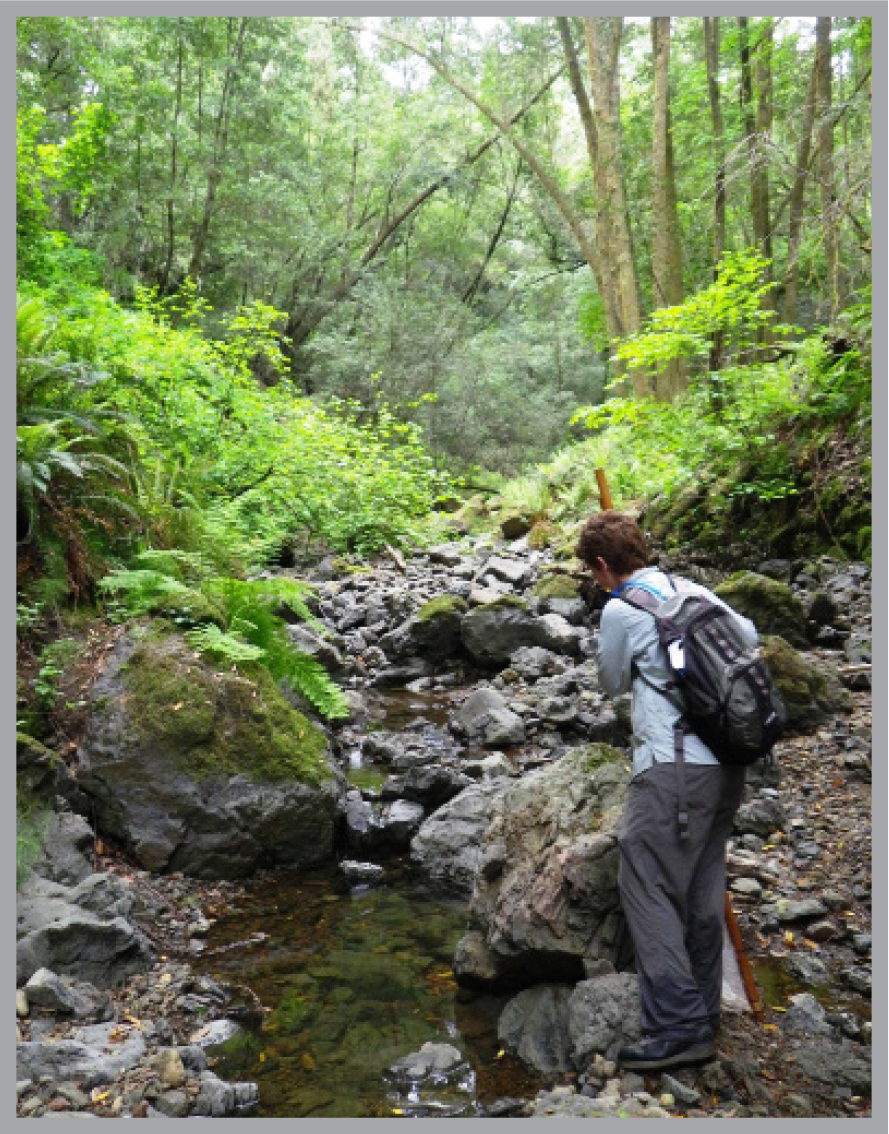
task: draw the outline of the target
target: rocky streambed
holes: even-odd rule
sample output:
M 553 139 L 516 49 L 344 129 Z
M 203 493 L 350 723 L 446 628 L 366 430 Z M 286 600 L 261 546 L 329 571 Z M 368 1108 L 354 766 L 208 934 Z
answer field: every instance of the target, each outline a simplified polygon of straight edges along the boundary
M 168 728 L 134 749 L 116 712 L 81 745 L 82 767 L 55 783 L 63 801 L 48 848 L 19 901 L 19 1114 L 190 1115 L 247 1113 L 338 1113 L 335 1100 L 300 1110 L 293 1096 L 263 1111 L 263 1032 L 280 1008 L 298 999 L 306 1013 L 317 988 L 296 993 L 286 937 L 241 925 L 230 941 L 231 909 L 283 876 L 261 872 L 278 864 L 305 880 L 328 862 L 331 910 L 347 894 L 398 891 L 405 869 L 459 915 L 451 967 L 437 955 L 415 975 L 455 1002 L 496 1005 L 481 1049 L 452 1020 L 405 1032 L 379 1071 L 382 1114 L 438 1100 L 441 1114 L 817 1116 L 870 1114 L 870 576 L 866 565 L 769 560 L 729 579 L 707 562 L 664 563 L 712 586 L 755 620 L 791 712 L 790 734 L 777 748 L 777 767 L 752 774 L 728 856 L 732 898 L 767 1007 L 765 1024 L 727 1012 L 717 1061 L 670 1076 L 619 1075 L 612 1060 L 635 1026 L 631 951 L 616 899 L 614 831 L 628 768 L 628 703 L 608 703 L 597 687 L 592 657 L 597 616 L 564 578 L 549 573 L 550 556 L 518 541 L 448 545 L 364 571 L 323 563 L 314 572 L 321 629 L 291 626 L 293 641 L 321 659 L 347 690 L 352 715 L 335 729 L 310 725 L 323 739 L 331 771 L 316 795 L 252 787 L 236 775 L 209 783 L 175 761 L 175 735 Z M 147 788 L 158 748 L 182 777 L 156 808 Z M 219 752 L 220 721 L 196 717 L 188 737 Z M 272 951 L 281 977 L 254 990 L 250 975 Z M 302 1095 L 308 1097 L 317 1056 L 303 1027 Z M 20 774 L 46 775 L 42 753 L 20 752 Z M 334 966 L 323 993 L 347 1002 L 350 992 Z M 497 1081 L 490 1068 L 511 1060 L 516 1078 Z M 124 766 L 113 759 L 115 742 L 127 751 Z M 232 882 L 259 866 L 257 882 Z M 242 1037 L 217 1046 L 236 1025 Z

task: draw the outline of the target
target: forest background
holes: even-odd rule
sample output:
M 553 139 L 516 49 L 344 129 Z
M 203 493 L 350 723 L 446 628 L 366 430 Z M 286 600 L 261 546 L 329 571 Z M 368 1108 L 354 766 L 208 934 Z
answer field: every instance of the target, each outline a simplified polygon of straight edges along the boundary
M 324 672 L 283 649 L 270 609 L 283 600 L 307 615 L 305 587 L 256 583 L 257 573 L 330 552 L 357 557 L 446 537 L 519 513 L 534 545 L 570 555 L 572 524 L 597 501 L 594 468 L 606 465 L 617 503 L 638 506 L 654 532 L 721 550 L 740 539 L 774 554 L 870 555 L 871 18 L 862 16 L 676 17 L 43 17 L 17 18 L 17 541 L 20 727 L 46 739 L 79 704 L 59 692 L 88 620 L 162 613 L 217 657 L 262 663 L 290 679 L 328 716 L 343 708 Z

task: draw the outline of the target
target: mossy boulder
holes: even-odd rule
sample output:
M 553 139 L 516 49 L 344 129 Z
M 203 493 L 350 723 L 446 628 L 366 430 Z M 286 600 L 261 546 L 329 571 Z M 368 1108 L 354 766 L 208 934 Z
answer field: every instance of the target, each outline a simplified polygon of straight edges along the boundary
M 93 800 L 97 827 L 123 844 L 146 869 L 179 871 L 201 877 L 241 877 L 264 865 L 315 865 L 332 857 L 334 825 L 345 786 L 330 762 L 325 734 L 289 704 L 266 671 L 257 665 L 217 669 L 197 655 L 178 634 L 153 632 L 139 638 L 131 631 L 116 645 L 92 691 L 87 731 L 78 753 L 78 786 Z
M 579 582 L 574 578 L 565 574 L 555 573 L 550 573 L 542 576 L 535 584 L 532 589 L 532 594 L 541 599 L 575 599 L 579 597 Z
M 152 604 L 149 612 L 154 616 L 164 618 L 179 626 L 190 627 L 208 623 L 223 627 L 224 619 L 223 613 L 198 591 L 190 590 L 159 596 Z
M 56 754 L 34 738 L 22 732 L 16 732 L 16 754 L 17 788 L 23 798 L 46 797 L 50 792 L 56 780 Z
M 775 684 L 784 702 L 787 712 L 786 730 L 790 733 L 808 732 L 840 712 L 849 712 L 852 707 L 852 699 L 849 692 L 842 684 L 838 676 L 826 666 L 814 663 L 779 636 L 764 636 L 762 643 L 762 655 L 768 665 Z
M 380 645 L 390 658 L 398 660 L 417 655 L 436 661 L 442 661 L 461 652 L 461 625 L 467 609 L 466 601 L 457 595 L 445 594 L 436 597 L 419 608 L 409 619 L 381 638 Z
M 760 633 L 778 635 L 793 645 L 802 648 L 806 646 L 806 614 L 802 603 L 787 584 L 755 572 L 745 571 L 734 574 L 714 588 L 714 593 L 735 610 L 752 621 Z

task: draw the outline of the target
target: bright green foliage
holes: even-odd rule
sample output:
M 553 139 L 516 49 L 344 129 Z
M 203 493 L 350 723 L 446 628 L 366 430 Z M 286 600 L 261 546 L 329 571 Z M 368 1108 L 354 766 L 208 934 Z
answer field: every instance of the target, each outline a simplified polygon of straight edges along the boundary
M 217 660 L 232 664 L 255 661 L 263 657 L 263 650 L 246 642 L 232 634 L 225 633 L 217 626 L 210 624 L 185 632 L 185 638 L 199 653 L 208 655 Z
M 758 330 L 775 322 L 775 312 L 763 306 L 763 299 L 775 285 L 763 277 L 769 262 L 753 249 L 725 255 L 717 268 L 718 279 L 677 306 L 659 308 L 651 315 L 642 332 L 622 340 L 615 353 L 615 358 L 632 370 L 662 371 L 673 359 L 705 358 L 708 352 L 713 334 L 722 333 L 725 337 L 724 351 L 729 354 L 753 343 Z M 773 330 L 788 330 L 772 326 Z

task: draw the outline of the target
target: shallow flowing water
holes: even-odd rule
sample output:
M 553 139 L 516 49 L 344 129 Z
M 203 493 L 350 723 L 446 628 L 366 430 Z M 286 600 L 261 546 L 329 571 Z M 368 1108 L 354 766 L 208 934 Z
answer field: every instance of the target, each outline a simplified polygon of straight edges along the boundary
M 465 927 L 465 906 L 447 904 L 426 891 L 404 864 L 389 862 L 385 887 L 349 887 L 334 871 L 298 877 L 282 873 L 247 886 L 236 908 L 220 916 L 206 940 L 207 949 L 196 966 L 218 979 L 247 985 L 270 1010 L 261 1021 L 212 1051 L 214 1072 L 227 1079 L 250 1079 L 260 1086 L 260 1117 L 382 1117 L 394 1115 L 469 1117 L 499 1098 L 531 1097 L 541 1085 L 539 1078 L 499 1050 L 495 1024 L 505 998 L 469 994 L 457 988 L 451 968 L 455 946 Z M 387 1068 L 428 1041 L 451 1044 L 463 1053 L 466 1065 L 446 1082 L 416 1085 L 398 1083 Z

